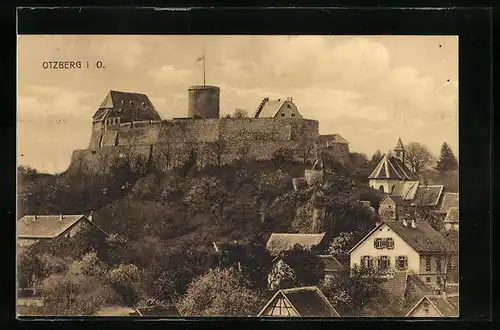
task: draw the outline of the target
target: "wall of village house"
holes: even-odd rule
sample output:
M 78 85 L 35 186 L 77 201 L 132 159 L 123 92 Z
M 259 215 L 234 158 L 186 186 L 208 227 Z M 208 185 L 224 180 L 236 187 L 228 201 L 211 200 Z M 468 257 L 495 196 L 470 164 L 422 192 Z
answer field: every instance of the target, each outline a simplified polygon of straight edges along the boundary
M 447 260 L 444 255 L 434 254 L 421 254 L 420 257 L 419 273 L 423 280 L 428 284 L 432 286 L 437 288 L 444 283 L 444 279 L 446 272 Z M 426 261 L 427 257 L 430 257 L 430 266 L 431 266 L 430 270 L 426 270 Z M 438 261 L 437 262 L 438 257 L 441 261 L 441 271 L 438 271 L 437 267 Z M 439 278 L 441 282 L 437 279 Z
M 396 203 L 391 199 L 389 198 L 385 198 L 380 204 L 379 208 L 379 212 L 380 216 L 384 219 L 395 220 L 398 218 L 398 211 Z
M 426 309 L 426 305 L 422 302 L 407 316 L 410 317 L 442 317 L 442 316 L 434 306 L 429 303 L 429 304 Z
M 389 179 L 370 179 L 369 182 L 370 187 L 374 189 L 379 189 L 380 185 L 384 187 L 384 193 L 386 193 L 390 194 L 392 190 L 393 187 L 396 188 L 400 181 L 399 180 Z
M 390 261 L 390 267 L 394 268 L 396 264 L 396 258 L 399 256 L 407 256 L 408 260 L 408 269 L 418 273 L 419 271 L 420 261 L 419 254 L 407 243 L 402 239 L 386 225 L 384 224 L 374 232 L 363 242 L 352 251 L 350 255 L 350 264 L 352 269 L 355 265 L 360 266 L 362 256 L 372 256 L 373 258 L 374 266 L 376 266 L 376 258 L 380 256 L 388 256 Z M 375 238 L 393 238 L 394 242 L 394 249 L 389 249 L 385 248 L 381 249 L 375 249 L 374 244 Z

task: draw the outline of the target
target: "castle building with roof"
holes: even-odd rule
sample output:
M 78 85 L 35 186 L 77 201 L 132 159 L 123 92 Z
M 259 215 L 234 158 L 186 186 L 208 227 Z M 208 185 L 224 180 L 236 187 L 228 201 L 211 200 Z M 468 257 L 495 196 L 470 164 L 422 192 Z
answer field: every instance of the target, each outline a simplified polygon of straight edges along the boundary
M 197 154 L 197 166 L 230 164 L 242 154 L 258 160 L 272 159 L 277 152 L 287 151 L 297 160 L 310 162 L 317 158 L 328 154 L 341 163 L 349 163 L 349 144 L 340 134 L 319 135 L 319 121 L 304 118 L 291 98 L 272 100 L 265 98 L 258 106 L 253 116 L 241 118 L 220 118 L 220 88 L 215 86 L 193 86 L 188 89 L 188 102 L 187 117 L 163 120 L 149 98 L 144 94 L 115 91 L 110 91 L 92 118 L 92 131 L 88 148 L 73 152 L 70 170 L 83 170 L 89 172 L 103 172 L 116 157 L 127 157 L 132 160 L 142 158 L 148 163 L 163 168 L 172 168 L 182 166 L 191 154 Z

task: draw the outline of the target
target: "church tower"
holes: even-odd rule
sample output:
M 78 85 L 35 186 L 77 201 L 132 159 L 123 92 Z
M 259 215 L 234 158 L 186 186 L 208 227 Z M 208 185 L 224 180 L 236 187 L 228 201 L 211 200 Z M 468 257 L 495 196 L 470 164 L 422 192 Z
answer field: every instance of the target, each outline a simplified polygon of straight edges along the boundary
M 384 155 L 378 164 L 368 178 L 370 187 L 374 189 L 377 189 L 384 193 L 391 195 L 395 193 L 396 188 L 409 181 L 411 182 L 418 181 L 418 179 L 405 164 L 405 152 L 403 144 L 399 137 L 394 151 Z
M 401 138 L 398 138 L 397 144 L 394 150 L 395 156 L 397 158 L 403 162 L 404 164 L 405 158 L 405 152 L 403 144 L 401 140 Z

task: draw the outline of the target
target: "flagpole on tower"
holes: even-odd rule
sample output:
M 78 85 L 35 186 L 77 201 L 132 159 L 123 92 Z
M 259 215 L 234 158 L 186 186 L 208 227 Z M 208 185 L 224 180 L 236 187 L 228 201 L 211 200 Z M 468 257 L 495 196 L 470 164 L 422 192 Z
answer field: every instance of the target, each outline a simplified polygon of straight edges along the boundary
M 206 83 L 206 77 L 205 62 L 205 50 L 203 50 L 202 59 L 203 57 L 203 84 L 205 87 Z

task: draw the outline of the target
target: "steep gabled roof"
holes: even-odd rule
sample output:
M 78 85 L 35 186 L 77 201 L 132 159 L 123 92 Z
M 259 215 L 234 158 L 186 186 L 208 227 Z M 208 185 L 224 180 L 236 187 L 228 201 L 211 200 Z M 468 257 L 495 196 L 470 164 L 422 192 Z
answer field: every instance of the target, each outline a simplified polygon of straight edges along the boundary
M 384 155 L 378 164 L 368 178 L 371 179 L 385 179 L 408 180 L 414 181 L 418 179 L 399 158 L 391 156 Z
M 419 206 L 434 206 L 438 205 L 438 204 L 441 199 L 442 192 L 444 188 L 444 185 L 431 185 L 425 186 L 419 185 L 415 195 L 412 201 L 412 205 Z
M 418 306 L 422 304 L 427 303 L 436 309 L 437 312 L 443 317 L 458 317 L 458 308 L 446 299 L 444 297 L 440 296 L 426 295 L 419 300 L 409 311 L 405 316 L 409 316 Z
M 418 252 L 450 252 L 451 248 L 447 240 L 437 231 L 424 221 L 420 221 L 416 223 L 416 228 L 411 227 L 410 223 L 405 227 L 402 222 L 396 221 L 388 220 L 384 222 L 397 234 Z
M 27 215 L 17 221 L 17 238 L 53 238 L 57 237 L 66 231 L 75 224 L 80 221 L 88 221 L 84 215 L 36 215 L 38 216 L 31 215 Z
M 324 134 L 319 136 L 318 139 L 318 143 L 322 145 L 326 145 L 328 147 L 331 143 L 334 144 L 338 143 L 349 144 L 349 142 L 343 137 L 339 134 L 338 133 L 336 134 Z
M 292 249 L 297 243 L 306 249 L 309 249 L 321 243 L 324 238 L 326 233 L 316 234 L 309 234 L 287 233 L 272 233 L 266 245 L 267 250 L 280 251 L 284 251 Z
M 387 195 L 382 199 L 381 203 L 386 199 L 390 199 L 394 201 L 394 203 L 398 206 L 407 206 L 411 205 L 411 202 L 407 200 L 406 201 L 403 197 L 395 195 Z
M 405 181 L 398 184 L 397 184 L 392 194 L 393 195 L 401 196 L 404 200 L 409 200 L 413 199 L 415 195 L 419 185 L 419 181 Z
M 440 212 L 445 214 L 448 213 L 449 209 L 453 207 L 457 207 L 458 209 L 459 203 L 459 193 L 455 193 L 448 192 L 444 193 L 443 198 L 441 204 Z
M 117 91 L 111 90 L 106 97 L 99 108 L 93 116 L 93 121 L 95 122 L 104 120 L 109 117 L 119 117 L 122 123 L 134 121 L 157 120 L 161 120 L 160 116 L 149 99 L 146 94 Z
M 255 115 L 255 118 L 259 118 L 268 117 L 272 118 L 275 117 L 278 112 L 283 106 L 284 104 L 288 102 L 292 102 L 291 100 L 283 99 L 271 100 L 267 98 L 263 100 L 259 106 L 259 108 Z
M 379 228 L 385 224 L 398 235 L 417 252 L 441 252 L 443 253 L 452 251 L 451 247 L 447 240 L 438 232 L 434 229 L 425 221 L 416 222 L 416 228 L 412 228 L 409 222 L 407 226 L 403 226 L 402 222 L 389 220 L 384 220 L 366 235 L 348 251 L 349 254 L 370 236 Z
M 324 263 L 325 267 L 325 271 L 331 271 L 331 272 L 335 271 L 344 270 L 345 268 L 336 258 L 331 255 L 318 255 L 317 257 Z
M 320 290 L 315 285 L 310 287 L 302 287 L 280 290 L 271 298 L 258 315 L 259 316 L 263 316 L 262 314 L 268 307 L 270 305 L 278 299 L 283 298 L 288 301 L 293 308 L 297 313 L 299 317 L 339 317 L 339 314 Z
M 458 207 L 451 207 L 448 211 L 445 218 L 444 223 L 459 223 L 459 211 Z

